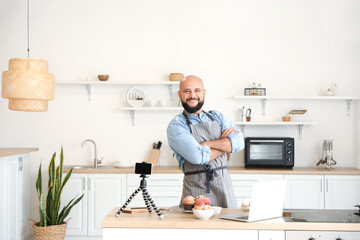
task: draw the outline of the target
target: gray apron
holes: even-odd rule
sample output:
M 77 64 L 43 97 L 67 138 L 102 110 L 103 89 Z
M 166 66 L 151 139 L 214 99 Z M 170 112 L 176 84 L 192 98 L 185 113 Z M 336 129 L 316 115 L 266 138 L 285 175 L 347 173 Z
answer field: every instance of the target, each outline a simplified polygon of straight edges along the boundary
M 237 207 L 235 196 L 229 172 L 227 168 L 227 160 L 226 153 L 224 153 L 206 165 L 195 165 L 187 161 L 184 164 L 184 174 L 183 187 L 181 200 L 190 195 L 194 197 L 201 195 L 211 198 L 211 206 L 220 206 L 226 208 L 233 208 Z M 183 114 L 189 127 L 191 132 L 196 140 L 200 143 L 206 141 L 219 139 L 222 133 L 219 124 L 207 112 L 203 111 L 211 120 L 211 121 L 193 125 L 184 111 Z M 182 202 L 180 200 L 180 206 L 182 206 Z

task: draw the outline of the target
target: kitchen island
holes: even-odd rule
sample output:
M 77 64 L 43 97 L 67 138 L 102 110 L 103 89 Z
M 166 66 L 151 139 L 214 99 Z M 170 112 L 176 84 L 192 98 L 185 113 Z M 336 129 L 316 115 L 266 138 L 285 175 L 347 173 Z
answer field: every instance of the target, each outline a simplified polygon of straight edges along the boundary
M 242 212 L 241 209 L 222 209 L 220 216 L 214 217 L 206 221 L 197 219 L 192 213 L 185 213 L 177 208 L 171 208 L 164 211 L 165 218 L 161 220 L 154 211 L 152 214 L 146 213 L 127 214 L 123 212 L 118 218 L 114 215 L 120 208 L 115 208 L 102 220 L 103 240 L 116 239 L 121 235 L 128 233 L 136 239 L 139 239 L 144 237 L 152 239 L 168 239 L 169 237 L 184 236 L 198 237 L 214 239 L 218 236 L 222 238 L 238 236 L 235 238 L 242 239 L 253 240 L 271 239 L 269 238 L 260 238 L 262 232 L 269 232 L 269 230 L 283 237 L 284 238 L 272 238 L 275 239 L 290 239 L 285 237 L 287 232 L 298 231 L 314 231 L 347 232 L 355 238 L 348 237 L 345 239 L 360 239 L 360 223 L 332 223 L 310 222 L 287 222 L 282 218 L 277 218 L 249 223 L 240 222 L 221 219 L 219 217 L 226 215 L 238 214 Z

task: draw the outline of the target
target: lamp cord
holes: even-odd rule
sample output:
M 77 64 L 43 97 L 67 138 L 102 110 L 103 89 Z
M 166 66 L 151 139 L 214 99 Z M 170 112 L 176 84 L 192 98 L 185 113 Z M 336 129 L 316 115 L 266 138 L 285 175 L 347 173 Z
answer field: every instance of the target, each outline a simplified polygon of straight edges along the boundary
M 29 0 L 27 0 L 27 54 L 29 59 L 30 55 L 29 42 L 29 34 L 30 36 L 29 31 L 29 23 L 30 19 L 29 14 L 30 16 L 29 9 Z

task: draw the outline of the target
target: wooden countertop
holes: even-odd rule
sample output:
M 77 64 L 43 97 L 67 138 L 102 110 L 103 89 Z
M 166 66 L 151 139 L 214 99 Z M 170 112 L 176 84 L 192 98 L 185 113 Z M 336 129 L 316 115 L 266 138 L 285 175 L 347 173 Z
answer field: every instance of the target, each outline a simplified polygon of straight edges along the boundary
M 37 148 L 0 148 L 0 157 L 2 157 L 21 154 L 33 152 L 40 150 Z
M 337 168 L 329 170 L 322 167 L 296 167 L 292 169 L 248 169 L 244 167 L 229 167 L 230 173 L 235 174 L 275 174 L 298 175 L 356 175 L 360 175 L 360 169 L 354 168 Z M 135 172 L 135 168 L 117 168 L 111 166 L 107 167 L 103 167 L 96 169 L 92 168 L 82 169 L 73 169 L 73 173 L 122 173 L 126 174 Z M 160 174 L 164 173 L 168 174 L 175 173 L 183 173 L 177 166 L 164 166 L 162 167 L 158 167 L 153 169 L 153 173 Z M 68 172 L 70 168 L 65 168 L 63 172 Z
M 241 208 L 231 209 L 224 208 L 219 216 L 206 221 L 197 219 L 192 213 L 184 213 L 178 209 L 171 209 L 165 212 L 163 221 L 160 219 L 154 210 L 152 214 L 146 213 L 129 214 L 123 213 L 117 218 L 114 214 L 120 209 L 117 207 L 112 210 L 102 221 L 102 228 L 158 228 L 181 229 L 224 229 L 269 230 L 304 230 L 309 231 L 313 230 L 322 231 L 360 231 L 360 223 L 321 223 L 299 222 L 285 222 L 283 218 L 278 218 L 272 219 L 249 223 L 240 222 L 221 219 L 219 217 L 224 215 L 228 215 L 241 213 Z

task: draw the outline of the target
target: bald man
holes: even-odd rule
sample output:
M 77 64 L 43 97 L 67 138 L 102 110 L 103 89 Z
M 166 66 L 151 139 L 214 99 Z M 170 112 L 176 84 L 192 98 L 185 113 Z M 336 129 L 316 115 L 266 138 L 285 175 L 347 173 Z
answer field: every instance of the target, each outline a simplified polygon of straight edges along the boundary
M 190 195 L 195 197 L 201 195 L 209 197 L 212 205 L 230 208 L 237 207 L 236 201 L 229 173 L 227 167 L 228 160 L 226 154 L 241 151 L 244 147 L 244 143 L 243 136 L 239 129 L 227 119 L 218 111 L 211 111 L 207 112 L 202 109 L 204 102 L 206 91 L 204 88 L 203 81 L 198 77 L 190 75 L 180 82 L 180 87 L 178 92 L 184 111 L 172 119 L 167 129 L 168 142 L 175 155 L 184 174 L 183 188 L 181 200 L 185 197 Z M 180 207 L 182 203 L 180 200 Z

